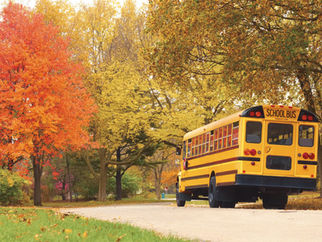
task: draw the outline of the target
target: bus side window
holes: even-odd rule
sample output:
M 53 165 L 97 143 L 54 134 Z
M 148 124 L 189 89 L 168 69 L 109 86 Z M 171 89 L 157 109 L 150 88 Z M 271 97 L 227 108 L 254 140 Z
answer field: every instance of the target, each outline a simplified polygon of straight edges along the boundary
M 233 130 L 232 141 L 232 145 L 238 145 L 238 140 L 239 126 L 239 122 L 237 121 L 238 122 L 234 122 L 233 125 Z
M 298 141 L 300 146 L 305 147 L 312 147 L 314 144 L 314 127 L 312 126 L 304 125 L 300 125 L 299 128 L 299 141 Z
M 222 147 L 222 128 L 219 128 L 219 132 L 218 137 L 219 141 L 218 139 L 218 149 L 221 149 Z
M 232 141 L 232 124 L 228 125 L 228 137 L 227 140 L 228 138 L 227 143 L 227 147 L 231 147 Z
M 222 147 L 225 148 L 226 148 L 227 144 L 227 126 L 224 126 L 223 129 L 223 140 L 222 145 L 223 143 Z
M 210 152 L 212 152 L 214 147 L 214 130 L 212 130 L 210 134 Z
M 217 150 L 218 148 L 218 129 L 216 129 L 215 132 L 215 139 L 214 146 L 214 150 Z
M 199 146 L 199 136 L 195 137 L 196 139 L 196 144 L 195 151 L 195 155 L 196 155 L 200 154 L 198 152 L 199 148 L 198 144 Z
M 195 154 L 195 138 L 192 138 L 192 152 L 191 156 L 194 156 Z
M 192 156 L 191 155 L 191 151 L 192 139 L 189 139 L 188 142 L 188 157 Z
M 183 146 L 182 159 L 184 160 L 186 157 L 186 141 L 184 141 Z
M 261 122 L 248 121 L 246 124 L 246 142 L 249 143 L 259 143 L 261 142 L 262 124 Z
M 206 152 L 205 150 L 206 154 L 209 150 L 209 131 L 206 135 Z

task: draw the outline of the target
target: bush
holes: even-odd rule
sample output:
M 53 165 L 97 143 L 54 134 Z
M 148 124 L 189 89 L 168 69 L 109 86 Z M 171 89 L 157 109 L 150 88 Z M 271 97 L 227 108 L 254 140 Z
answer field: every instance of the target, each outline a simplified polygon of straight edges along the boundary
M 141 181 L 141 178 L 136 175 L 129 173 L 125 173 L 122 178 L 122 198 L 126 198 L 136 194 L 140 189 L 140 187 L 139 185 Z M 107 183 L 107 193 L 115 195 L 116 183 L 115 177 L 109 177 Z
M 21 177 L 15 173 L 4 169 L 0 169 L 0 204 L 3 205 L 15 205 L 23 203 L 24 199 L 23 188 L 23 186 L 28 183 Z

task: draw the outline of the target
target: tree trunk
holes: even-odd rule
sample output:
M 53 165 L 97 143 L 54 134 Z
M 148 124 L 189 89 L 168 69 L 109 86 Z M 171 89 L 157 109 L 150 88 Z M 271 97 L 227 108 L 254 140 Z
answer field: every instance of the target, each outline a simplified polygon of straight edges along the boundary
M 39 158 L 37 158 L 34 156 L 32 156 L 32 160 L 34 177 L 34 205 L 37 206 L 42 206 L 41 199 L 41 181 L 42 169 Z
M 161 181 L 163 169 L 165 164 L 159 164 L 161 165 L 157 165 L 154 169 L 154 173 L 155 177 L 154 176 L 155 184 L 155 190 L 157 199 L 160 200 L 161 198 Z
M 106 150 L 103 148 L 102 147 L 99 151 L 100 165 L 99 185 L 98 200 L 99 201 L 105 201 L 107 196 L 106 188 L 107 182 L 107 174 L 106 155 Z
M 316 109 L 314 101 L 314 97 L 310 83 L 310 82 L 308 79 L 307 73 L 303 72 L 304 71 L 299 71 L 298 75 L 297 75 L 300 85 L 302 91 L 304 96 L 306 108 L 310 111 L 316 113 Z
M 64 178 L 62 182 L 62 188 L 61 192 L 62 200 L 65 201 L 66 199 L 65 190 L 66 192 L 66 184 L 65 179 L 66 181 L 66 176 L 64 176 Z
M 119 165 L 117 165 L 116 176 L 116 200 L 121 200 L 122 198 L 122 179 L 121 166 Z M 117 162 L 121 161 L 121 150 L 119 147 L 117 150 Z
M 67 173 L 68 181 L 67 180 L 68 186 L 68 193 L 70 202 L 72 202 L 72 185 L 71 181 L 70 166 L 67 152 L 65 155 Z
M 160 179 L 155 179 L 155 191 L 157 199 L 158 200 L 162 199 L 161 198 L 161 184 Z
M 122 198 L 122 180 L 121 167 L 119 166 L 117 166 L 116 177 L 116 200 L 121 200 Z

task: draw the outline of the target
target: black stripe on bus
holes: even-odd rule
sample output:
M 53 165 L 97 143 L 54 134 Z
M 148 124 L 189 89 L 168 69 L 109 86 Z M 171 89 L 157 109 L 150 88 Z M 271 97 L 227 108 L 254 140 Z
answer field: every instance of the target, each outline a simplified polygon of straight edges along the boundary
M 312 161 L 298 160 L 298 164 L 314 165 L 317 165 L 317 161 Z
M 238 160 L 249 161 L 260 161 L 260 158 L 252 157 L 238 157 Z
M 202 164 L 193 166 L 189 166 L 189 164 L 187 170 L 210 166 L 224 163 L 232 161 L 240 160 L 253 161 L 260 161 L 260 158 L 252 157 L 232 157 L 234 158 L 230 158 L 216 161 Z
M 229 175 L 233 174 L 237 174 L 238 171 L 236 170 L 231 170 L 227 171 L 221 172 L 216 173 L 216 178 L 218 176 Z
M 204 188 L 208 188 L 208 185 L 206 184 L 204 185 L 199 185 L 191 186 L 187 186 L 184 188 L 188 190 L 193 189 Z
M 181 181 L 191 180 L 196 179 L 209 178 L 209 174 L 205 174 L 207 175 L 192 176 L 192 177 L 181 178 Z
M 214 151 L 209 153 L 204 154 L 193 157 L 188 158 L 186 159 L 187 161 L 198 158 L 203 157 L 205 156 L 214 154 L 227 151 L 239 148 L 239 145 L 235 145 L 237 146 L 234 146 L 227 148 L 219 150 Z

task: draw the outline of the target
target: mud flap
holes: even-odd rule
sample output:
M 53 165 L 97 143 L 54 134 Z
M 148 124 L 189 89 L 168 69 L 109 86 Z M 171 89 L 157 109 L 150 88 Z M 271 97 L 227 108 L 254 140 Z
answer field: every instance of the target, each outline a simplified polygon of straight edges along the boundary
M 189 193 L 177 193 L 176 195 L 176 199 L 178 200 L 185 201 L 191 201 L 191 194 Z

